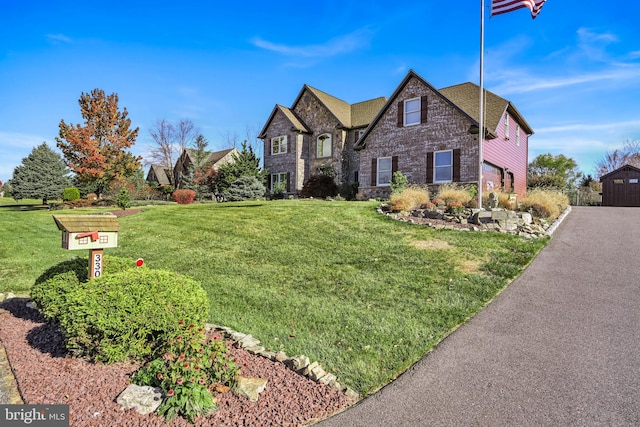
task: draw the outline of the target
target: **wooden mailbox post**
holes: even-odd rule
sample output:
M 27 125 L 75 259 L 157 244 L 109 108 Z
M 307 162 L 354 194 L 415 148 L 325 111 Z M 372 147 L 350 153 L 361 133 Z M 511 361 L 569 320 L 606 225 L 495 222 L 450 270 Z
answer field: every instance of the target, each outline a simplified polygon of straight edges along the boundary
M 62 247 L 69 250 L 75 250 L 82 249 L 89 250 L 89 279 L 91 280 L 102 275 L 104 248 L 113 248 L 117 247 L 118 234 L 118 224 L 116 215 L 54 215 L 53 217 L 58 227 L 62 232 Z

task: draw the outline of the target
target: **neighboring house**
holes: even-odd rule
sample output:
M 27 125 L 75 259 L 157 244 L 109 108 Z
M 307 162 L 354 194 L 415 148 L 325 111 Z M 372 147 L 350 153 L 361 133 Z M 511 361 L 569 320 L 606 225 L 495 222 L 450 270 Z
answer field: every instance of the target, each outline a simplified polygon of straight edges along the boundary
M 436 185 L 447 183 L 477 184 L 480 170 L 478 133 L 479 87 L 471 82 L 437 90 L 411 69 L 366 131 L 355 148 L 360 154 L 360 193 L 366 197 L 381 197 L 388 196 L 393 173 L 398 170 L 407 176 L 409 183 Z M 500 190 L 525 196 L 528 159 L 528 137 L 533 131 L 515 107 L 508 101 L 486 90 L 485 135 L 483 149 L 482 191 Z
M 160 187 L 172 185 L 170 178 L 172 175 L 172 168 L 167 168 L 163 165 L 152 164 L 146 177 L 146 181 L 150 183 L 155 183 Z
M 310 86 L 304 85 L 291 107 L 276 105 L 258 137 L 264 141 L 264 167 L 268 172 L 267 187 L 272 188 L 283 183 L 288 193 L 298 193 L 310 176 L 320 173 L 332 174 L 338 184 L 350 184 L 358 181 L 359 161 L 358 153 L 353 149 L 356 141 L 385 103 L 386 98 L 382 97 L 354 104 L 350 104 Z
M 628 164 L 603 176 L 599 179 L 602 184 L 602 206 L 615 206 L 640 207 L 640 169 Z
M 238 149 L 234 148 L 215 152 L 204 152 L 203 159 L 198 159 L 198 150 L 186 148 L 177 161 L 173 171 L 174 180 L 176 189 L 180 189 L 183 182 L 183 177 L 189 173 L 189 169 L 193 166 L 212 165 L 215 171 L 223 164 L 233 161 L 233 155 L 238 153 Z
M 271 183 L 286 182 L 291 193 L 298 192 L 308 177 L 329 164 L 336 172 L 338 183 L 358 182 L 360 195 L 364 197 L 388 197 L 393 173 L 398 170 L 407 176 L 409 183 L 436 185 L 446 183 L 477 184 L 480 168 L 478 134 L 479 87 L 470 82 L 438 90 L 411 69 L 388 100 L 381 98 L 352 105 L 305 85 L 291 108 L 276 105 L 259 137 L 265 141 L 265 167 L 270 173 Z M 526 192 L 526 177 L 528 161 L 528 137 L 534 132 L 524 118 L 510 102 L 486 90 L 485 136 L 483 146 L 483 162 L 482 185 L 484 191 L 501 189 L 524 196 Z M 330 138 L 332 151 L 326 153 L 323 137 Z

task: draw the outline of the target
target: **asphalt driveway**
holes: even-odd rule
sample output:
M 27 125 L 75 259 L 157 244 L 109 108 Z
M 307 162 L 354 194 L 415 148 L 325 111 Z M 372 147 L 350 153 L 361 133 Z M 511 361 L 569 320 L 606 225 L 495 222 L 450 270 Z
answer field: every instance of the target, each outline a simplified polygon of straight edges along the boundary
M 623 426 L 640 425 L 640 208 L 575 207 L 556 231 L 551 241 L 519 278 L 486 308 L 442 342 L 436 349 L 395 381 L 357 405 L 319 424 L 323 427 L 366 426 Z

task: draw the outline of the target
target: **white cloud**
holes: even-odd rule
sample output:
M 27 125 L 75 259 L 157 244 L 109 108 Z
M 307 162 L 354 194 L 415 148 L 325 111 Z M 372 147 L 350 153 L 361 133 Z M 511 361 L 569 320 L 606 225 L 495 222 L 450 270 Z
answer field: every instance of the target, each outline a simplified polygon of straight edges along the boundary
M 348 53 L 367 47 L 372 36 L 372 31 L 365 29 L 361 29 L 349 34 L 343 35 L 332 39 L 320 44 L 304 45 L 296 46 L 276 43 L 257 37 L 251 41 L 256 46 L 263 49 L 275 52 L 288 56 L 310 58 L 330 57 Z
M 56 45 L 63 44 L 69 44 L 73 42 L 73 40 L 69 37 L 63 34 L 46 34 L 46 37 L 49 42 Z
M 640 120 L 629 120 L 627 121 L 608 123 L 578 123 L 563 125 L 551 126 L 544 128 L 540 128 L 536 129 L 536 134 L 570 132 L 574 132 L 578 131 L 585 132 L 590 132 L 605 131 L 634 128 L 636 129 L 640 129 Z

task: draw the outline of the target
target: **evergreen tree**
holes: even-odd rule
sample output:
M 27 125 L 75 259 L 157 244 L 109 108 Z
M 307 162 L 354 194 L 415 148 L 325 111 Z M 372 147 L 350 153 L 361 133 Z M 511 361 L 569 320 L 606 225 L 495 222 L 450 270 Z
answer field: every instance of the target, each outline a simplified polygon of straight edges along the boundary
M 236 181 L 242 177 L 256 177 L 260 183 L 264 184 L 266 171 L 260 167 L 260 158 L 256 155 L 251 146 L 248 146 L 247 141 L 243 141 L 241 151 L 233 154 L 231 161 L 220 166 L 218 170 L 220 186 L 221 190 L 226 190 Z
M 22 160 L 22 164 L 14 169 L 13 176 L 11 180 L 12 190 L 12 197 L 16 200 L 28 198 L 42 199 L 44 205 L 48 199 L 55 199 L 61 197 L 65 188 L 70 186 L 71 182 L 66 165 L 61 156 L 51 150 L 44 141 L 40 146 L 36 147 L 32 150 L 31 154 Z

